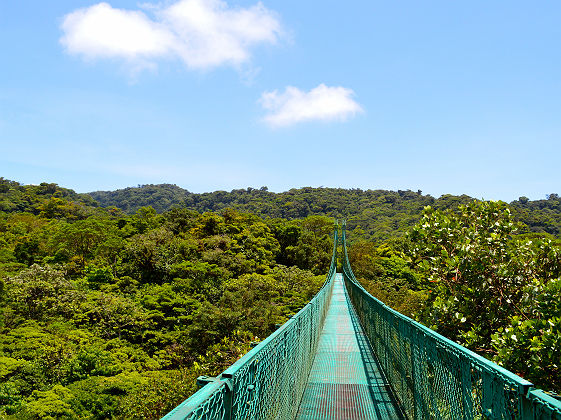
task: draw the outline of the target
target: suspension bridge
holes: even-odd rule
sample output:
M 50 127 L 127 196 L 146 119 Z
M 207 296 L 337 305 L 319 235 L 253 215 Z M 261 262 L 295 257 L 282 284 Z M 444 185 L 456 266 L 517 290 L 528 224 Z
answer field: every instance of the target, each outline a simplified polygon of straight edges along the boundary
M 217 377 L 198 379 L 201 389 L 165 416 L 162 420 L 251 420 L 255 419 L 298 420 L 418 419 L 453 420 L 506 419 L 561 420 L 561 402 L 524 379 L 459 345 L 392 309 L 369 294 L 354 277 L 347 255 L 345 223 L 340 240 L 337 227 L 334 232 L 334 248 L 330 269 L 323 287 L 309 303 L 271 335 Z M 337 273 L 338 243 L 342 245 L 342 273 Z

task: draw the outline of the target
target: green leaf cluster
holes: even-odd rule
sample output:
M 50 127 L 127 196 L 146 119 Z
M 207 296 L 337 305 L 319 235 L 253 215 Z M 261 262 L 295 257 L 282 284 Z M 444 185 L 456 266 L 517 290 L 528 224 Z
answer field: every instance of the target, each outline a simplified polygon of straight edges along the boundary
M 406 247 L 412 266 L 420 276 L 422 289 L 428 292 L 426 302 L 417 315 L 418 319 L 448 337 L 492 359 L 546 389 L 561 390 L 560 354 L 561 332 L 560 326 L 561 312 L 561 245 L 545 236 L 518 234 L 525 231 L 527 227 L 515 221 L 509 206 L 501 202 L 473 202 L 453 210 L 437 211 L 428 207 L 421 220 L 408 234 Z

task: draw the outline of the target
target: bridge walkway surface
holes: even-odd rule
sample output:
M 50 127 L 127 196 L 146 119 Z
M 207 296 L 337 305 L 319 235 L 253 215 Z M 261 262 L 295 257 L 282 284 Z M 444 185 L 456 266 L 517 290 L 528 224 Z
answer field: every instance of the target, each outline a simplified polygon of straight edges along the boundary
M 356 315 L 343 283 L 342 274 L 336 274 L 333 287 L 333 293 L 319 341 L 318 347 L 300 406 L 296 418 L 298 420 L 327 419 L 332 420 L 343 419 L 347 420 L 370 419 L 404 419 L 400 411 L 375 357 Z

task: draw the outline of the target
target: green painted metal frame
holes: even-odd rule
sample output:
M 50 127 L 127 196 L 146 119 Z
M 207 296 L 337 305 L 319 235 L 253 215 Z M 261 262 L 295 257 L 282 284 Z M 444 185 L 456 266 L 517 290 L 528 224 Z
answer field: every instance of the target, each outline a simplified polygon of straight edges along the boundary
M 216 378 L 211 381 L 165 416 L 164 420 L 186 420 L 203 419 L 207 420 L 270 419 L 288 420 L 294 418 L 298 409 L 315 355 L 320 335 L 332 292 L 333 281 L 337 267 L 338 225 L 334 230 L 334 245 L 331 265 L 325 282 L 320 290 L 310 302 L 277 330 Z
M 544 392 L 534 388 L 532 383 L 440 335 L 432 330 L 392 309 L 368 293 L 355 278 L 348 259 L 346 244 L 346 225 L 343 221 L 343 273 L 346 287 L 361 323 L 389 382 L 408 419 L 509 419 L 561 420 L 561 402 Z

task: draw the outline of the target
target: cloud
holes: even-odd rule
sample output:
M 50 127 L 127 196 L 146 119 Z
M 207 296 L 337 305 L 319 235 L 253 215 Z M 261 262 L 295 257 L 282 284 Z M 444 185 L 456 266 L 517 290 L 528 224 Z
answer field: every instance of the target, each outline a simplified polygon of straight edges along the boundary
M 61 26 L 63 33 L 60 41 L 68 53 L 80 56 L 87 60 L 106 59 L 122 59 L 135 68 L 155 67 L 159 59 L 179 59 L 190 69 L 209 69 L 226 65 L 237 67 L 251 59 L 251 49 L 258 44 L 275 44 L 282 35 L 282 28 L 276 13 L 267 9 L 260 3 L 247 8 L 231 8 L 222 0 L 181 0 L 164 6 L 152 4 L 144 4 L 141 10 L 127 10 L 114 8 L 108 3 L 101 3 L 74 11 L 64 16 Z
M 263 93 L 260 100 L 262 107 L 270 112 L 264 118 L 265 122 L 274 127 L 287 126 L 306 121 L 319 120 L 328 121 L 333 120 L 344 121 L 363 111 L 362 107 L 353 99 L 354 93 L 351 89 L 340 87 L 331 87 L 321 84 L 307 93 L 295 87 L 288 86 L 282 94 L 275 91 Z

